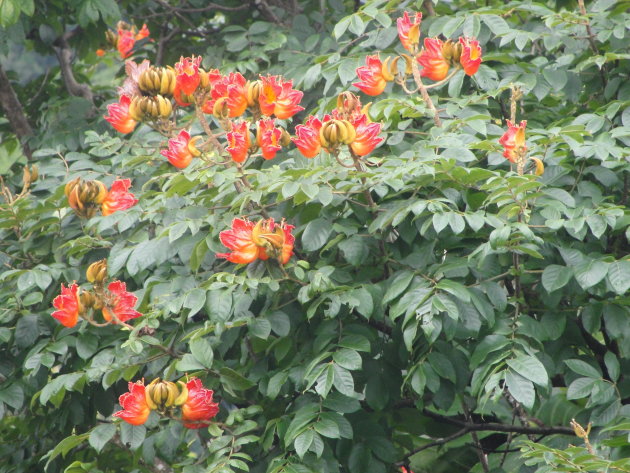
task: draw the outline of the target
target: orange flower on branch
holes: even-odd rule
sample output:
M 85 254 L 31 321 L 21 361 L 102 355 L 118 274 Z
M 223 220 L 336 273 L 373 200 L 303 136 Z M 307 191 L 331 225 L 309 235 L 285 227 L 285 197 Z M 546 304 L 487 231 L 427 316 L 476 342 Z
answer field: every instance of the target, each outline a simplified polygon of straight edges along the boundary
M 417 49 L 420 37 L 420 26 L 422 18 L 422 13 L 417 12 L 410 17 L 409 12 L 404 12 L 403 17 L 397 19 L 397 28 L 400 41 L 404 48 L 409 51 L 412 52 Z
M 482 52 L 478 41 L 473 38 L 464 37 L 460 37 L 459 42 L 462 46 L 462 52 L 460 58 L 460 63 L 466 75 L 471 76 L 477 72 L 482 61 Z
M 145 38 L 149 36 L 150 32 L 146 24 L 143 24 L 142 28 L 138 32 L 135 36 L 136 41 L 137 40 L 140 40 Z
M 115 324 L 119 322 L 125 322 L 143 315 L 134 309 L 137 302 L 137 297 L 126 290 L 126 283 L 119 281 L 113 281 L 108 286 L 102 310 L 103 318 L 108 322 Z
M 247 91 L 247 80 L 239 73 L 231 73 L 226 76 L 223 76 L 214 83 L 212 87 L 211 94 L 212 99 L 208 101 L 204 104 L 202 109 L 204 113 L 212 114 L 215 113 L 215 108 L 227 107 L 227 116 L 231 118 L 239 117 L 244 113 L 248 106 Z
M 270 116 L 273 114 L 279 119 L 286 119 L 305 109 L 299 105 L 304 93 L 292 88 L 293 80 L 285 81 L 279 76 L 260 76 L 261 83 L 259 99 L 260 110 L 263 115 Z
M 103 215 L 106 216 L 120 210 L 125 210 L 133 206 L 138 202 L 133 193 L 127 192 L 131 184 L 130 179 L 122 179 L 114 181 L 109 192 L 105 198 L 101 205 L 101 210 Z
M 134 46 L 136 41 L 135 36 L 132 31 L 128 30 L 118 29 L 118 33 L 117 48 L 121 58 L 125 59 L 131 55 Z
M 504 148 L 503 156 L 511 162 L 516 163 L 519 159 L 523 159 L 527 150 L 525 136 L 525 132 L 527 121 L 525 120 L 521 121 L 518 126 L 507 119 L 508 130 L 503 134 L 499 140 L 499 142 Z
M 108 114 L 103 117 L 118 131 L 124 134 L 129 133 L 134 130 L 138 122 L 132 118 L 129 112 L 129 106 L 132 100 L 126 95 L 122 95 L 120 98 L 118 103 L 112 103 L 107 106 Z
M 446 78 L 449 68 L 449 61 L 443 56 L 443 47 L 444 43 L 438 38 L 424 38 L 424 47 L 417 59 L 418 63 L 424 68 L 420 71 L 420 75 L 435 81 L 440 81 Z
M 193 157 L 197 157 L 201 154 L 194 144 L 202 137 L 197 136 L 192 138 L 187 130 L 181 130 L 177 137 L 169 139 L 168 144 L 168 150 L 162 150 L 160 153 L 174 166 L 180 169 L 186 168 L 192 161 Z
M 146 422 L 150 414 L 151 409 L 147 403 L 145 390 L 144 381 L 138 381 L 135 383 L 129 382 L 128 386 L 129 392 L 122 394 L 119 398 L 119 403 L 123 409 L 113 414 L 116 417 L 121 418 L 128 423 L 134 425 L 141 425 Z
M 367 115 L 363 114 L 351 122 L 357 132 L 354 141 L 349 145 L 354 153 L 359 156 L 364 156 L 373 151 L 376 146 L 385 139 L 377 136 L 381 133 L 382 124 L 380 123 L 370 122 Z
M 388 69 L 388 64 L 383 64 L 378 55 L 366 56 L 366 66 L 362 66 L 356 69 L 357 76 L 362 81 L 360 82 L 352 84 L 368 95 L 373 96 L 377 96 L 383 92 L 387 84 L 387 80 L 393 80 L 393 76 L 390 75 Z
M 78 285 L 73 283 L 66 288 L 62 282 L 61 287 L 61 294 L 56 297 L 53 301 L 53 306 L 58 310 L 52 313 L 52 317 L 53 317 L 66 327 L 73 327 L 77 324 L 80 312 L 81 312 L 81 305 L 79 297 L 79 289 Z
M 237 122 L 230 122 L 231 130 L 226 136 L 228 143 L 226 149 L 230 154 L 233 160 L 238 163 L 244 162 L 248 155 L 250 146 L 249 123 L 246 121 Z
M 301 154 L 307 158 L 313 158 L 321 151 L 321 145 L 319 135 L 322 123 L 316 116 L 309 116 L 305 125 L 297 125 L 295 131 L 297 136 L 291 139 L 293 142 L 301 153 Z
M 201 56 L 194 57 L 194 54 L 191 58 L 185 57 L 187 58 L 181 57 L 179 62 L 175 64 L 176 80 L 176 89 L 187 95 L 192 95 L 200 84 L 200 80 L 199 67 L 202 60 Z
M 183 426 L 190 429 L 197 429 L 209 426 L 210 419 L 216 416 L 219 410 L 218 404 L 213 402 L 213 391 L 205 388 L 202 383 L 198 378 L 192 377 L 186 385 L 188 392 L 188 398 L 185 403 L 181 406 Z
M 281 144 L 282 132 L 279 128 L 275 127 L 275 121 L 272 119 L 265 119 L 260 121 L 259 119 L 257 133 L 257 142 L 261 149 L 263 158 L 267 160 L 275 158 L 277 152 L 281 150 Z

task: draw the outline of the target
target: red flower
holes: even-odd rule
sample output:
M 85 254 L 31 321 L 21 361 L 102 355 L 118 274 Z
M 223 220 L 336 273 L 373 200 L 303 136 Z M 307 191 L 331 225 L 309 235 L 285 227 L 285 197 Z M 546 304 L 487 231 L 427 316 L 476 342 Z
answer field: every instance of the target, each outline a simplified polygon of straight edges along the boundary
M 405 49 L 411 52 L 416 48 L 419 43 L 420 33 L 420 26 L 422 17 L 422 13 L 416 12 L 414 16 L 410 18 L 409 13 L 404 11 L 403 17 L 397 19 L 397 27 L 400 40 Z
M 370 153 L 385 138 L 379 138 L 378 135 L 380 134 L 382 125 L 379 123 L 369 122 L 367 115 L 363 114 L 351 122 L 356 131 L 356 139 L 349 145 L 354 153 L 359 156 L 364 156 Z
M 146 24 L 143 24 L 143 25 L 139 32 L 135 35 L 135 39 L 138 40 L 144 39 L 145 38 L 149 36 L 150 32 Z
M 56 297 L 53 301 L 53 306 L 58 310 L 52 313 L 52 317 L 56 319 L 63 325 L 67 327 L 74 327 L 77 323 L 81 306 L 78 292 L 79 288 L 78 285 L 73 283 L 66 288 L 62 282 L 61 287 L 61 294 Z
M 184 427 L 191 429 L 195 429 L 207 427 L 211 418 L 215 417 L 219 410 L 218 404 L 213 402 L 213 391 L 208 389 L 204 388 L 202 382 L 197 378 L 193 377 L 186 385 L 188 389 L 188 400 L 181 406 L 182 414 L 182 419 L 184 422 Z
M 112 103 L 107 106 L 108 112 L 104 117 L 116 130 L 124 134 L 130 133 L 137 126 L 137 121 L 132 118 L 129 113 L 129 106 L 132 100 L 126 95 L 122 95 L 120 98 L 118 103 Z
M 176 89 L 178 89 L 185 94 L 192 95 L 199 85 L 200 81 L 199 69 L 202 59 L 201 55 L 196 57 L 194 55 L 190 58 L 180 57 L 180 61 L 175 64 L 176 78 Z
M 238 163 L 242 163 L 247 158 L 250 146 L 249 123 L 244 121 L 237 123 L 233 122 L 230 122 L 231 127 L 231 131 L 227 133 L 228 147 L 225 149 L 230 153 L 233 160 Z
M 109 192 L 102 203 L 101 208 L 102 214 L 105 216 L 109 215 L 119 210 L 124 210 L 133 206 L 138 202 L 133 193 L 127 192 L 131 184 L 130 179 L 122 179 L 114 181 Z
M 119 403 L 123 409 L 113 414 L 115 417 L 119 417 L 128 423 L 134 425 L 141 425 L 145 423 L 149 416 L 151 410 L 146 401 L 144 381 L 138 381 L 135 383 L 129 382 L 128 385 L 129 392 L 122 394 L 119 398 Z
M 106 51 L 104 49 L 100 48 L 96 50 L 95 53 L 98 57 L 101 57 L 105 55 L 106 53 Z
M 316 116 L 309 116 L 305 125 L 297 125 L 295 129 L 297 137 L 292 139 L 292 140 L 300 152 L 307 158 L 312 158 L 318 154 L 321 149 L 321 145 L 319 137 L 319 130 L 321 129 L 322 123 Z
M 508 129 L 499 140 L 499 142 L 504 148 L 503 156 L 511 162 L 514 163 L 521 157 L 523 157 L 527 149 L 525 142 L 525 129 L 528 121 L 522 120 L 518 126 L 508 120 L 507 120 Z
M 411 470 L 408 470 L 403 466 L 401 466 L 400 469 L 401 473 L 415 473 Z
M 117 48 L 120 54 L 121 58 L 125 59 L 131 55 L 131 52 L 135 44 L 136 40 L 132 31 L 122 29 L 118 29 Z
M 449 63 L 442 53 L 443 42 L 438 38 L 424 38 L 424 47 L 417 59 L 418 63 L 424 68 L 420 72 L 421 77 L 427 77 L 432 80 L 437 81 L 443 80 L 447 75 L 449 67 Z
M 263 158 L 267 160 L 273 159 L 278 151 L 281 149 L 280 140 L 282 136 L 282 131 L 278 128 L 275 127 L 275 123 L 273 119 L 264 119 L 258 121 L 257 142 L 261 149 Z
M 232 118 L 241 116 L 246 110 L 248 105 L 246 83 L 246 79 L 239 73 L 230 73 L 229 75 L 221 77 L 212 86 L 211 94 L 212 100 L 207 101 L 203 107 L 204 113 L 210 114 L 214 113 L 214 107 L 217 101 L 221 99 L 220 103 L 224 103 L 228 110 L 228 116 Z
M 356 72 L 361 82 L 352 84 L 368 95 L 372 96 L 376 96 L 382 93 L 388 83 L 382 73 L 383 64 L 378 55 L 366 56 L 366 66 L 362 66 L 356 69 Z
M 195 143 L 200 137 L 194 137 L 191 139 L 189 132 L 185 130 L 181 130 L 177 137 L 169 139 L 168 144 L 168 150 L 162 150 L 160 153 L 168 159 L 171 164 L 180 169 L 186 168 L 191 163 L 193 158 L 200 155 L 200 151 L 196 148 Z
M 477 72 L 482 61 L 482 52 L 478 41 L 472 38 L 460 37 L 459 41 L 463 48 L 460 58 L 460 62 L 466 75 L 471 76 Z
M 222 244 L 233 251 L 230 253 L 217 253 L 216 256 L 220 258 L 224 258 L 231 262 L 239 264 L 246 264 L 255 261 L 259 256 L 259 249 L 252 239 L 252 231 L 254 227 L 254 223 L 246 219 L 235 218 L 232 222 L 231 229 L 220 232 L 219 237 Z
M 260 78 L 262 83 L 259 101 L 261 113 L 268 116 L 275 114 L 278 119 L 286 119 L 305 109 L 298 105 L 303 96 L 303 92 L 292 89 L 293 80 L 283 81 L 280 76 L 261 76 Z
M 134 309 L 137 299 L 135 295 L 126 291 L 126 283 L 119 281 L 114 281 L 109 284 L 107 289 L 109 294 L 106 298 L 105 303 L 102 309 L 103 316 L 105 320 L 114 324 L 118 322 L 125 322 L 131 319 L 142 316 L 142 314 Z

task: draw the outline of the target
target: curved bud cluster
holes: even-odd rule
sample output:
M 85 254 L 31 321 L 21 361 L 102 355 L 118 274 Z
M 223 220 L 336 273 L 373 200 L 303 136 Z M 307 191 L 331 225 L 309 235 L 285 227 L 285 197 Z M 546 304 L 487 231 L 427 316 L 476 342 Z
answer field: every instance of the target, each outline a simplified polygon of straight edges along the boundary
M 66 184 L 64 192 L 68 200 L 69 205 L 80 218 L 90 218 L 94 216 L 106 198 L 108 193 L 106 186 L 102 182 L 95 180 L 84 181 L 79 177 Z
M 172 97 L 176 84 L 176 78 L 175 71 L 169 67 L 162 67 L 150 66 L 149 69 L 143 71 L 138 78 L 138 86 L 141 91 L 149 95 L 157 95 L 159 94 L 165 97 Z
M 154 96 L 137 96 L 132 99 L 129 108 L 129 116 L 136 121 L 164 119 L 168 118 L 171 114 L 173 109 L 170 100 L 161 95 Z
M 102 259 L 91 264 L 88 268 L 86 272 L 86 277 L 87 281 L 96 285 L 102 285 L 108 276 L 107 267 L 107 259 Z
M 178 381 L 176 385 L 174 382 L 160 380 L 160 378 L 155 378 L 145 389 L 145 397 L 147 404 L 151 410 L 156 410 L 163 411 L 169 408 L 182 405 L 188 400 L 188 389 L 186 385 L 183 381 Z

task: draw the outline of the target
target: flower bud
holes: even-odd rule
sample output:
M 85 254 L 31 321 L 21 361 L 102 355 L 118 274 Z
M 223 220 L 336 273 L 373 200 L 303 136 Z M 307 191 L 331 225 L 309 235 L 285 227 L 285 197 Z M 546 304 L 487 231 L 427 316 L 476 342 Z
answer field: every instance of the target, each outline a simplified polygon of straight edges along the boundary
M 448 39 L 442 46 L 442 55 L 446 61 L 451 62 L 451 64 L 455 64 L 459 63 L 463 48 L 459 42 L 456 43 Z
M 329 149 L 333 149 L 342 144 L 350 144 L 356 139 L 356 131 L 354 127 L 350 122 L 346 120 L 333 119 L 323 123 L 319 133 L 321 145 L 325 148 Z
M 129 106 L 129 114 L 131 118 L 137 121 L 146 120 L 155 120 L 161 118 L 168 118 L 172 112 L 172 105 L 169 99 L 166 98 L 161 95 L 157 95 L 153 97 L 137 96 L 133 98 Z
M 138 79 L 138 85 L 141 91 L 153 96 L 159 94 L 169 97 L 173 95 L 176 83 L 176 78 L 174 70 L 171 68 L 158 67 L 153 66 L 143 71 Z
M 179 381 L 176 385 L 174 382 L 162 381 L 158 378 L 156 378 L 146 387 L 145 392 L 146 402 L 152 410 L 156 409 L 161 411 L 176 406 L 180 406 L 186 402 L 188 398 L 188 390 L 185 383 Z
M 80 306 L 80 311 L 81 313 L 88 309 L 94 308 L 95 304 L 96 304 L 97 298 L 91 291 L 84 291 L 79 294 Z
M 346 91 L 339 94 L 337 100 L 337 109 L 338 113 L 342 116 L 350 116 L 358 107 L 360 110 L 361 104 L 360 99 L 355 95 L 348 91 Z
M 282 132 L 280 140 L 280 144 L 284 147 L 288 146 L 291 142 L 291 137 L 289 133 L 284 129 L 282 129 Z
M 102 285 L 107 278 L 107 259 L 102 259 L 91 264 L 88 268 L 86 272 L 86 277 L 88 281 L 97 285 Z
M 248 106 L 254 108 L 259 106 L 259 98 L 262 86 L 262 80 L 256 80 L 254 81 L 248 81 L 246 85 L 246 89 Z
M 105 34 L 106 40 L 111 46 L 111 47 L 115 48 L 117 46 L 118 38 L 117 34 L 110 30 L 107 30 Z
M 228 119 L 230 112 L 229 108 L 228 97 L 221 97 L 217 99 L 213 107 L 213 111 L 212 112 L 215 117 L 219 119 Z
M 65 185 L 65 193 L 68 199 L 69 206 L 74 210 L 77 215 L 83 218 L 90 218 L 94 216 L 100 205 L 105 199 L 108 193 L 107 189 L 103 183 L 97 180 L 87 181 L 82 181 L 79 177 Z

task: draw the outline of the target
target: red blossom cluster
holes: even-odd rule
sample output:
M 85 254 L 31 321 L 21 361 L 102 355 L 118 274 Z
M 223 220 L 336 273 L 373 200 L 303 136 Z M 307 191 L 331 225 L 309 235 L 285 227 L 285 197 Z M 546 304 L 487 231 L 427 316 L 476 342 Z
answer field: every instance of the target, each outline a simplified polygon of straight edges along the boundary
M 108 30 L 106 33 L 106 39 L 110 46 L 118 50 L 121 58 L 125 59 L 131 55 L 136 42 L 149 36 L 150 32 L 146 24 L 143 24 L 142 28 L 138 31 L 136 27 L 125 22 L 121 21 L 116 24 L 116 31 Z M 99 56 L 103 56 L 105 54 L 105 50 L 101 48 L 96 50 L 96 54 Z
M 102 216 L 107 216 L 119 210 L 125 210 L 133 206 L 138 202 L 133 193 L 128 192 L 131 185 L 130 179 L 125 179 L 115 180 L 109 191 L 103 183 L 97 180 L 87 180 L 85 181 L 78 177 L 66 184 L 64 191 L 69 205 L 79 217 L 86 218 L 92 218 L 100 208 Z

